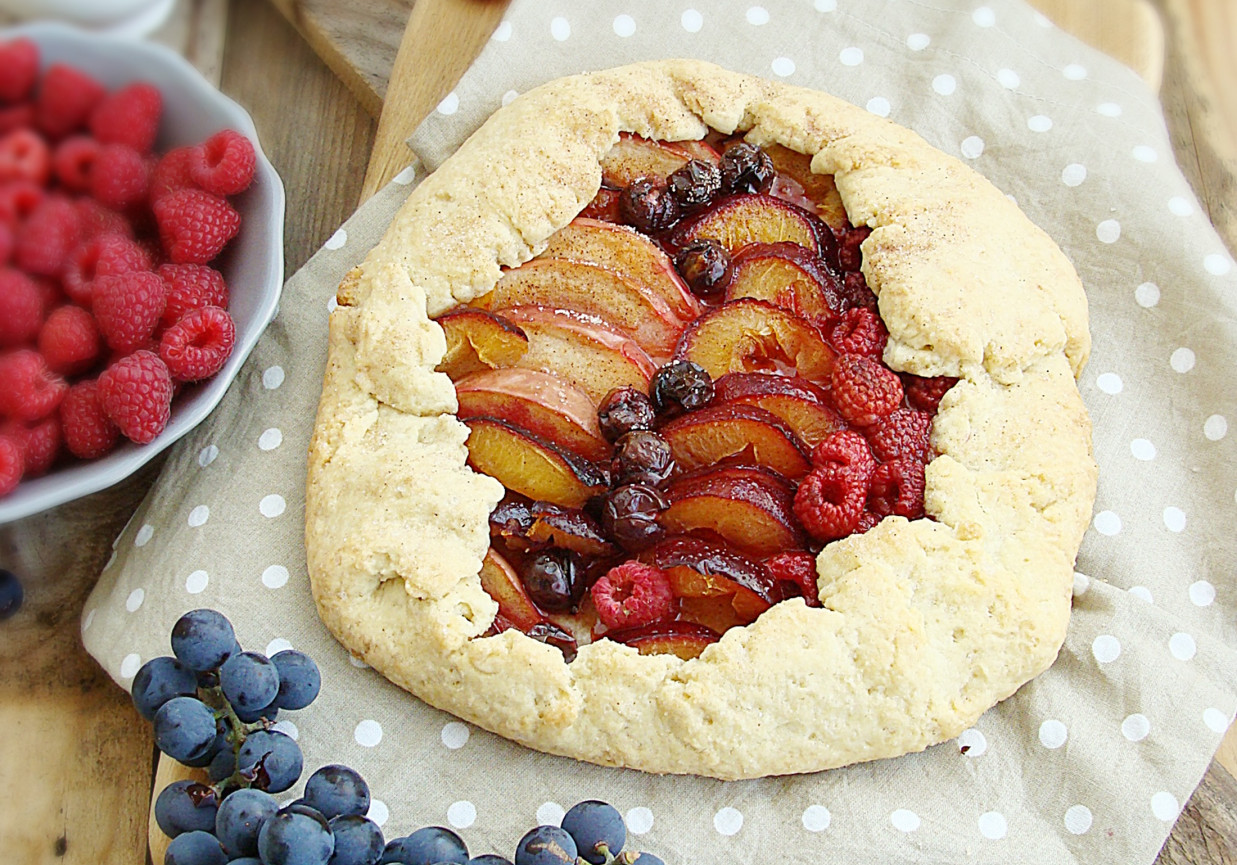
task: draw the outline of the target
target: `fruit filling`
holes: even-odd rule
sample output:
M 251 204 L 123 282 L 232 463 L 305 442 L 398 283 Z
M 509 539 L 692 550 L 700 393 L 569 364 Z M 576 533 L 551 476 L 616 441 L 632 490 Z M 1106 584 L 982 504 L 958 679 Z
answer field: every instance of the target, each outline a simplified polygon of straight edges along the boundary
M 714 135 L 703 141 L 661 142 L 624 134 L 602 162 L 602 186 L 595 199 L 530 262 L 505 272 L 490 294 L 440 315 L 448 350 L 439 368 L 456 383 L 460 419 L 470 427 L 469 464 L 503 483 L 508 493 L 489 517 L 492 543 L 481 572 L 481 583 L 500 608 L 489 634 L 513 628 L 562 650 L 570 661 L 580 645 L 606 638 L 649 652 L 695 658 L 729 628 L 747 626 L 772 605 L 794 598 L 819 607 L 815 555 L 827 542 L 868 531 L 886 517 L 924 518 L 924 466 L 932 459 L 931 420 L 955 378 L 928 379 L 896 372 L 881 362 L 888 335 L 861 269 L 867 226 L 851 226 L 831 176 L 811 173 L 809 157 L 779 146 L 764 148 Z

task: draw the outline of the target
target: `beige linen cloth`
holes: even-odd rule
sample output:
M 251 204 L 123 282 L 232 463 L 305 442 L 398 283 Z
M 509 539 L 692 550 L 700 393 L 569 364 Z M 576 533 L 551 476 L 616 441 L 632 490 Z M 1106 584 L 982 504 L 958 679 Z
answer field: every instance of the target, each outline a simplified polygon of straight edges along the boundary
M 958 738 L 922 753 L 813 775 L 728 783 L 595 767 L 526 750 L 427 707 L 350 658 L 319 623 L 310 600 L 302 541 L 306 454 L 325 361 L 327 317 L 339 279 L 376 241 L 418 172 L 409 170 L 347 222 L 285 287 L 280 312 L 217 412 L 175 448 L 158 482 L 118 541 L 81 622 L 85 645 L 126 689 L 142 661 L 169 652 L 169 627 L 187 609 L 212 606 L 231 616 L 244 647 L 270 653 L 290 645 L 311 653 L 323 668 L 324 693 L 312 707 L 282 716 L 280 727 L 298 736 L 309 772 L 328 761 L 353 765 L 370 781 L 376 800 L 372 813 L 390 838 L 427 824 L 453 825 L 474 851 L 510 854 L 523 831 L 585 798 L 608 799 L 627 816 L 632 842 L 671 863 L 1151 863 L 1234 716 L 1237 631 L 1235 452 L 1237 333 L 1233 263 L 1177 168 L 1156 99 L 1132 72 L 1071 38 L 1016 0 L 814 0 L 723 0 L 627 0 L 623 4 L 517 0 L 477 63 L 411 139 L 422 166 L 431 171 L 499 104 L 552 77 L 644 59 L 687 55 L 834 93 L 913 129 L 986 175 L 1055 238 L 1076 265 L 1089 292 L 1095 348 L 1080 385 L 1094 420 L 1100 481 L 1095 520 L 1079 555 L 1073 619 L 1057 664 Z

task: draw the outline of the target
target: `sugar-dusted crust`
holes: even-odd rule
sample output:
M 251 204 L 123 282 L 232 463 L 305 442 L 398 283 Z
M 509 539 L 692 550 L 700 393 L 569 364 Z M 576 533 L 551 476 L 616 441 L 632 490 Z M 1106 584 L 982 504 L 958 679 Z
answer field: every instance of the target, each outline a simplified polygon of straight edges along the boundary
M 955 736 L 1053 661 L 1066 634 L 1074 558 L 1090 514 L 1096 479 L 1089 425 L 1074 379 L 1089 353 L 1086 301 L 1077 275 L 1052 241 L 986 180 L 909 131 L 827 95 L 736 74 L 693 60 L 635 65 L 551 82 L 499 111 L 408 198 L 382 241 L 339 289 L 340 306 L 331 316 L 329 361 L 309 462 L 306 543 L 314 596 L 323 620 L 342 643 L 393 681 L 435 706 L 537 749 L 603 764 L 731 779 L 812 771 L 919 750 Z M 897 370 L 962 378 L 942 404 L 931 439 L 939 455 L 927 468 L 926 520 L 887 519 L 870 532 L 828 545 L 818 559 L 822 609 L 787 600 L 687 662 L 603 641 L 584 647 L 569 666 L 558 650 L 513 631 L 482 638 L 497 609 L 476 576 L 488 544 L 487 515 L 503 493 L 500 484 L 465 467 L 467 428 L 451 415 L 456 405 L 452 382 L 432 370 L 446 348 L 441 329 L 428 318 L 489 290 L 501 271 L 535 255 L 597 193 L 600 158 L 625 130 L 664 141 L 701 138 L 707 127 L 814 155 L 813 170 L 833 174 L 851 219 L 875 229 L 864 245 L 865 271 L 891 335 L 884 359 Z

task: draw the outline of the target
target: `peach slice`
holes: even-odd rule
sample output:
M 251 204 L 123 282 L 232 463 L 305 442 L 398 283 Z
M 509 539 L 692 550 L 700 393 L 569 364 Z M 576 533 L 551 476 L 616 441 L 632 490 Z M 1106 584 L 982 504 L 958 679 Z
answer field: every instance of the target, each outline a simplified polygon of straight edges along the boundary
M 664 491 L 669 504 L 658 520 L 672 534 L 707 533 L 755 556 L 767 556 L 786 550 L 804 548 L 805 539 L 793 514 L 793 492 L 785 479 L 755 467 L 720 467 L 703 469 L 672 481 Z
M 790 429 L 769 411 L 750 405 L 728 404 L 710 406 L 684 414 L 664 425 L 660 432 L 669 444 L 675 463 L 684 471 L 725 462 L 766 467 L 788 478 L 797 479 L 807 474 L 812 466 L 802 444 Z
M 660 142 L 664 146 L 683 153 L 690 159 L 694 159 L 718 165 L 721 159 L 720 153 L 705 140 L 682 140 L 673 142 Z
M 773 244 L 750 244 L 739 251 L 732 259 L 733 275 L 724 295 L 726 300 L 748 297 L 768 301 L 815 324 L 822 325 L 836 319 L 843 311 L 842 286 L 838 278 L 825 267 L 822 261 L 805 248 L 793 243 L 780 242 Z
M 504 317 L 469 307 L 460 307 L 442 314 L 435 320 L 443 329 L 448 349 L 436 369 L 445 373 L 454 381 L 468 374 L 484 370 L 514 365 L 528 348 L 528 338 L 520 328 Z
M 715 380 L 729 372 L 777 371 L 793 369 L 809 381 L 828 381 L 836 358 L 836 353 L 816 328 L 803 319 L 766 301 L 740 297 L 704 314 L 685 329 L 675 350 L 675 358 L 693 361 L 706 370 Z
M 598 425 L 595 406 L 587 393 L 559 376 L 538 370 L 518 369 L 493 369 L 473 373 L 458 380 L 456 386 L 458 405 L 457 416 L 462 419 L 477 416 L 497 417 L 531 432 L 585 459 L 597 461 L 609 458 L 611 450 Z
M 538 259 L 568 259 L 601 267 L 619 274 L 664 299 L 676 316 L 685 321 L 693 320 L 703 311 L 700 303 L 690 292 L 664 252 L 645 236 L 627 227 L 593 219 L 578 218 L 555 233 Z
M 556 374 L 581 388 L 596 405 L 611 389 L 628 386 L 647 392 L 649 380 L 658 368 L 651 357 L 632 339 L 598 320 L 568 310 L 534 306 L 523 306 L 499 311 L 520 328 L 529 338 L 528 350 L 518 359 L 517 366 Z
M 483 588 L 497 603 L 499 608 L 498 616 L 510 625 L 525 632 L 544 620 L 544 616 L 528 595 L 516 571 L 504 557 L 492 548 L 485 553 L 479 577 Z
M 698 239 L 712 239 L 722 244 L 733 255 L 747 244 L 789 242 L 805 247 L 813 254 L 821 253 L 820 233 L 828 231 L 827 227 L 807 211 L 772 195 L 753 193 L 741 193 L 720 198 L 711 206 L 697 215 L 684 220 L 669 236 L 668 245 L 677 250 Z
M 812 157 L 775 144 L 765 146 L 764 150 L 770 156 L 777 171 L 798 184 L 804 196 L 815 204 L 817 214 L 832 228 L 838 229 L 849 226 L 849 219 L 837 188 L 833 175 L 813 173 L 810 166 Z
M 465 420 L 471 431 L 467 444 L 469 453 L 468 462 L 474 469 L 498 480 L 508 489 L 533 499 L 578 509 L 591 497 L 608 488 L 607 478 L 599 467 L 527 431 L 498 418 L 488 417 L 473 417 Z
M 595 316 L 631 336 L 651 354 L 667 354 L 671 349 L 686 323 L 677 317 L 662 297 L 612 270 L 573 260 L 552 258 L 534 260 L 504 273 L 492 291 L 473 302 L 476 307 L 487 310 L 524 305 L 541 305 L 567 308 L 586 315 Z
M 680 599 L 680 618 L 708 626 L 719 633 L 736 624 L 746 624 L 783 598 L 778 586 L 762 566 L 746 556 L 725 546 L 689 537 L 669 537 L 641 555 L 640 560 L 660 568 L 669 576 L 675 596 Z
M 699 656 L 707 646 L 718 641 L 720 634 L 702 625 L 683 621 L 670 621 L 605 633 L 605 637 L 635 648 L 643 655 L 656 654 L 672 654 L 684 660 L 690 660 Z
M 664 178 L 693 158 L 683 151 L 664 144 L 629 133 L 620 133 L 619 139 L 601 159 L 603 185 L 622 189 L 641 176 L 652 175 Z
M 787 425 L 809 450 L 830 434 L 847 426 L 840 415 L 829 405 L 824 390 L 801 378 L 763 373 L 728 373 L 714 383 L 715 389 L 714 404 L 743 404 L 756 406 L 770 412 Z

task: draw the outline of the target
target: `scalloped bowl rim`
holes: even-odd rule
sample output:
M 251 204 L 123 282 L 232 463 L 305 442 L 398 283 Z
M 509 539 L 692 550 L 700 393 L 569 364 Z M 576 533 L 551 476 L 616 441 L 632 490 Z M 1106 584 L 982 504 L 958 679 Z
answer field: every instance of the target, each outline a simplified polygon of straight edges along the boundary
M 0 499 L 0 524 L 20 519 L 105 489 L 128 477 L 200 423 L 217 406 L 276 313 L 284 277 L 283 244 L 285 197 L 282 181 L 262 150 L 252 118 L 245 109 L 219 91 L 179 54 L 161 45 L 92 33 L 60 23 L 38 22 L 0 29 L 0 41 L 27 35 L 40 45 L 43 65 L 63 59 L 93 75 L 110 88 L 141 78 L 155 83 L 163 93 L 187 92 L 193 101 L 191 107 L 166 100 L 159 149 L 201 141 L 211 133 L 188 132 L 173 120 L 177 113 L 190 113 L 186 120 L 191 126 L 236 129 L 252 141 L 257 155 L 254 185 L 233 200 L 244 219 L 244 229 L 223 255 L 231 295 L 229 308 L 236 320 L 237 338 L 233 353 L 218 374 L 177 397 L 168 427 L 150 443 L 141 446 L 126 442 L 102 459 L 63 466 L 40 478 L 24 481 L 9 496 Z M 245 277 L 239 286 L 237 276 Z

